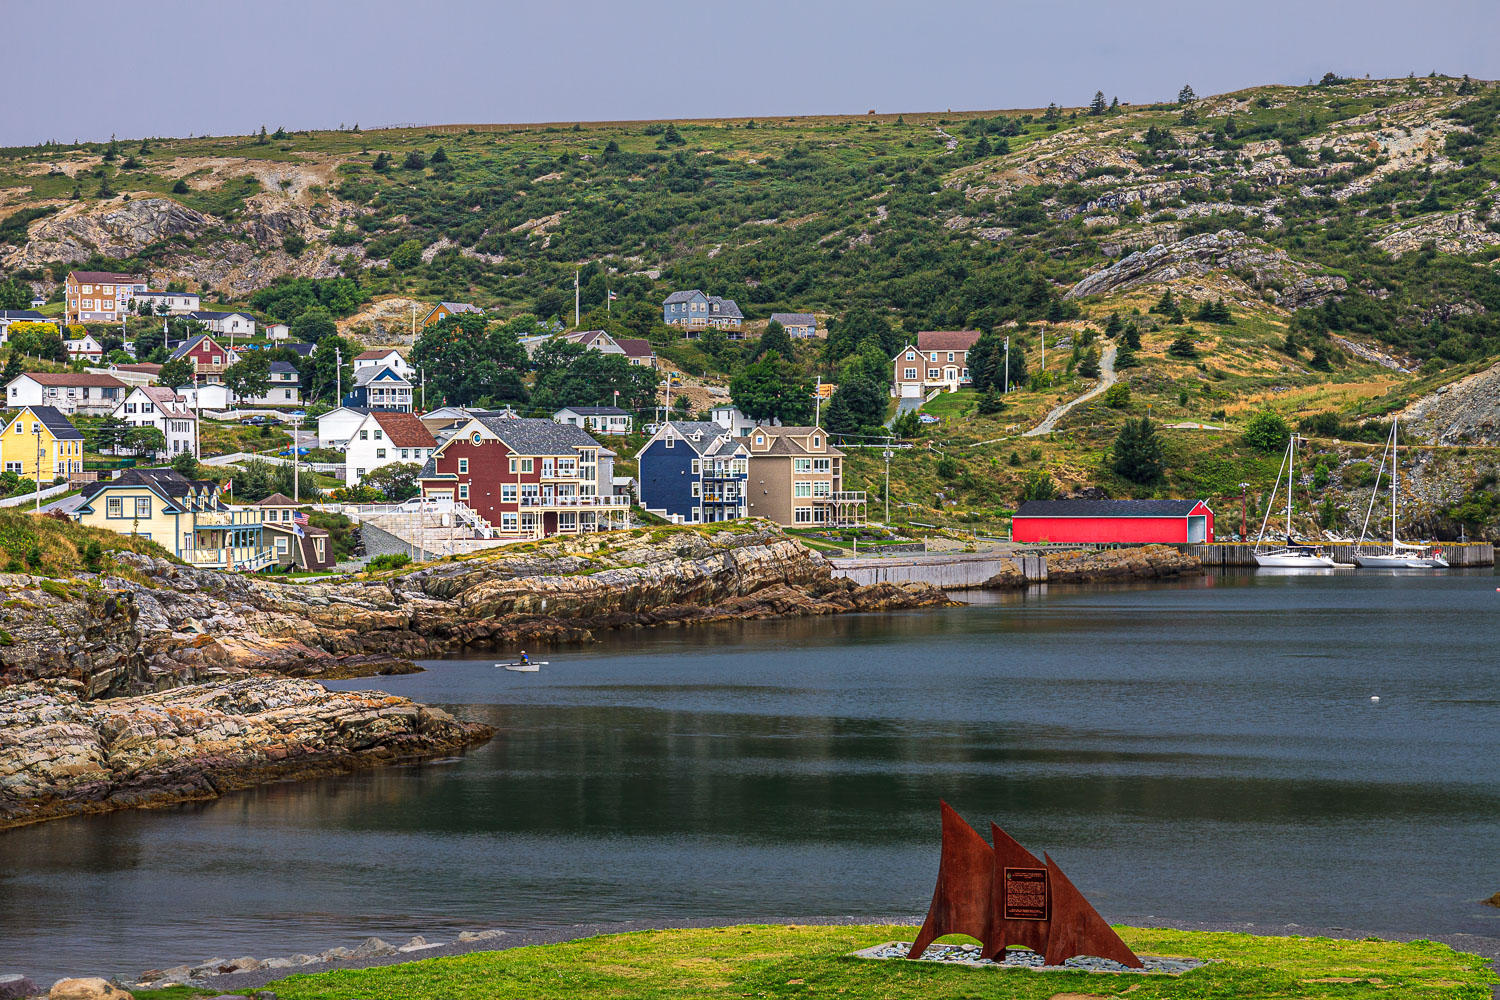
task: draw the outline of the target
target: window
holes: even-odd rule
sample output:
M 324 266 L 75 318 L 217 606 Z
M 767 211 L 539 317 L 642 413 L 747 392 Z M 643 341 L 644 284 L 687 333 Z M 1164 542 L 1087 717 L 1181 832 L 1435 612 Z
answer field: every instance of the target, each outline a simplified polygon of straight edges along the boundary
M 469 497 L 469 484 L 459 484 L 459 499 L 467 500 Z
M 149 519 L 152 515 L 152 506 L 150 497 L 140 497 L 135 499 L 135 516 L 138 518 L 145 518 Z
M 809 507 L 798 507 L 794 509 L 794 523 L 800 524 L 813 523 L 813 508 Z
M 967 380 L 970 378 L 969 369 L 965 367 L 961 371 L 961 379 Z
M 366 469 L 362 468 L 356 468 L 356 478 L 362 478 L 366 473 Z
M 732 461 L 732 470 L 733 474 L 744 475 L 748 473 L 748 459 L 739 458 Z
M 816 448 L 821 448 L 821 439 L 816 436 L 812 438 L 811 445 Z
M 929 361 L 933 363 L 937 363 L 939 359 L 938 352 L 933 351 L 929 355 Z
M 809 498 L 812 494 L 812 484 L 809 482 L 796 482 L 794 485 L 794 496 L 797 498 Z
M 691 484 L 691 496 L 696 498 L 701 496 L 700 484 L 696 482 Z
M 501 485 L 501 502 L 517 502 L 518 485 L 514 483 L 505 483 Z
M 831 468 L 831 459 L 823 458 L 812 460 L 813 472 L 825 473 L 829 472 Z
M 532 473 L 534 470 L 534 459 L 530 458 L 523 458 L 521 461 L 521 467 L 520 471 L 523 473 Z
M 951 351 L 947 353 L 947 360 L 950 364 L 955 361 L 955 353 Z
M 915 361 L 915 352 L 911 351 L 906 352 L 905 360 L 910 361 Z
M 515 533 L 518 529 L 518 514 L 511 512 L 506 512 L 501 514 L 501 528 L 502 532 Z
M 360 430 L 360 440 L 369 440 L 369 434 L 368 430 Z
M 509 459 L 509 471 L 512 473 L 516 473 L 518 469 L 518 460 L 513 457 Z
M 275 547 L 277 555 L 279 556 L 288 554 L 288 539 L 283 536 L 277 536 L 275 540 Z
M 927 377 L 931 380 L 938 380 L 941 375 L 940 370 L 936 368 L 929 368 Z
M 577 528 L 577 518 L 578 516 L 576 511 L 563 511 L 559 513 L 559 531 L 575 531 Z
M 459 474 L 467 474 L 469 471 L 469 460 L 466 458 L 460 458 L 458 461 L 458 470 Z
M 384 459 L 386 456 L 386 449 L 382 448 L 378 448 L 376 452 L 377 459 Z
M 292 390 L 288 389 L 284 391 L 284 398 L 289 400 L 293 398 L 292 394 Z
M 701 468 L 700 460 L 694 458 L 691 462 L 691 466 L 690 470 L 691 474 L 696 475 L 700 474 Z
M 373 431 L 374 440 L 383 440 L 383 433 L 381 429 L 377 428 Z
M 119 518 L 123 517 L 123 500 L 117 497 L 107 498 L 107 517 L 112 518 Z
M 798 473 L 806 473 L 812 471 L 812 460 L 807 458 L 794 458 L 794 471 Z
M 903 372 L 903 378 L 906 380 L 913 381 L 917 379 L 917 369 L 912 367 L 906 367 Z
M 826 481 L 813 482 L 813 496 L 825 498 L 831 496 L 831 483 Z

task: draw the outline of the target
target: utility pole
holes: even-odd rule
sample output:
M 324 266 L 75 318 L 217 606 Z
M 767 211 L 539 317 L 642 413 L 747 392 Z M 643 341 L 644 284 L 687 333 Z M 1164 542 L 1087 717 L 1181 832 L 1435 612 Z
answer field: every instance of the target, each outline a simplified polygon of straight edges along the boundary
M 336 390 L 334 406 L 337 407 L 342 405 L 341 386 L 341 369 L 342 365 L 341 352 L 341 348 L 336 345 L 335 350 L 336 366 Z
M 1004 360 L 1003 394 L 1008 394 L 1009 352 L 1009 339 L 1008 335 L 1005 339 Z
M 1046 370 L 1045 349 L 1045 325 L 1042 325 L 1040 337 L 1041 345 L 1041 371 L 1045 374 Z
M 421 407 L 425 413 L 425 367 L 419 367 L 419 372 L 421 399 Z
M 42 448 L 41 423 L 33 410 L 33 424 L 36 443 L 35 510 L 39 515 L 42 484 L 41 470 Z
M 1241 516 L 1241 530 L 1240 535 L 1241 541 L 1246 540 L 1247 533 L 1246 512 L 1248 487 L 1248 483 L 1243 482 L 1240 484 L 1242 489 Z
M 299 477 L 300 463 L 298 450 L 300 423 L 301 417 L 293 417 L 294 427 L 291 455 L 294 472 L 294 501 L 300 501 L 300 484 Z
M 814 426 L 820 426 L 821 382 L 821 376 L 817 376 L 817 387 L 815 391 L 815 415 Z
M 888 527 L 890 523 L 890 499 L 889 495 L 890 479 L 890 461 L 893 456 L 893 452 L 889 446 L 889 438 L 884 452 L 885 466 L 885 484 L 884 493 L 885 515 L 885 522 Z
M 580 281 L 580 271 L 575 268 L 575 329 L 581 325 L 581 315 L 580 306 L 581 302 Z

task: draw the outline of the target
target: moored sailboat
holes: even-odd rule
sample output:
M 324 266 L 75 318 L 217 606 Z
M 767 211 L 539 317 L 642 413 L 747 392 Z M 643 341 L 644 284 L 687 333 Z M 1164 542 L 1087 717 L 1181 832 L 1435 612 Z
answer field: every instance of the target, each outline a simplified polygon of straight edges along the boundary
M 1293 487 L 1297 437 L 1295 433 L 1290 436 L 1287 452 L 1279 469 L 1277 481 L 1273 489 L 1273 499 L 1279 489 L 1282 467 L 1286 470 L 1287 484 L 1286 531 L 1286 542 L 1284 546 L 1263 551 L 1261 547 L 1264 540 L 1270 513 L 1269 503 L 1257 540 L 1254 556 L 1257 566 L 1267 568 L 1319 569 L 1334 568 L 1335 562 L 1317 546 L 1296 544 L 1292 535 Z
M 1399 540 L 1397 526 L 1399 502 L 1398 422 L 1393 418 L 1390 438 L 1382 455 L 1382 462 L 1354 556 L 1355 564 L 1363 568 L 1429 569 L 1448 567 L 1448 563 L 1437 549 L 1424 544 L 1407 543 Z M 1389 551 L 1365 551 L 1364 544 L 1375 500 L 1379 493 L 1380 476 L 1384 473 L 1387 452 L 1389 454 L 1391 469 L 1391 534 Z

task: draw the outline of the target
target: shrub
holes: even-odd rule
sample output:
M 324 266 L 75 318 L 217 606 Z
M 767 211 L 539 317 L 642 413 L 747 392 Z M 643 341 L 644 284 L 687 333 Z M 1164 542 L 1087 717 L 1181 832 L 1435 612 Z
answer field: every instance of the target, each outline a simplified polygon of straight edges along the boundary
M 959 475 L 960 469 L 959 463 L 955 459 L 950 456 L 944 455 L 939 460 L 936 467 L 937 476 L 945 480 L 953 480 Z
M 1280 415 L 1270 411 L 1262 411 L 1250 420 L 1242 436 L 1243 442 L 1248 446 L 1264 452 L 1276 452 L 1285 447 L 1289 439 L 1290 431 L 1286 422 Z
M 1056 486 L 1050 474 L 1043 470 L 1032 470 L 1027 473 L 1023 483 L 1021 497 L 1021 501 L 1054 499 L 1056 495 Z
M 1131 391 L 1128 383 L 1121 381 L 1115 383 L 1108 388 L 1103 395 L 1103 402 L 1111 408 L 1122 409 L 1129 405 L 1131 398 Z
M 366 567 L 367 571 L 376 571 L 390 569 L 398 569 L 407 565 L 412 561 L 410 556 L 405 553 L 390 553 L 376 556 L 370 559 Z

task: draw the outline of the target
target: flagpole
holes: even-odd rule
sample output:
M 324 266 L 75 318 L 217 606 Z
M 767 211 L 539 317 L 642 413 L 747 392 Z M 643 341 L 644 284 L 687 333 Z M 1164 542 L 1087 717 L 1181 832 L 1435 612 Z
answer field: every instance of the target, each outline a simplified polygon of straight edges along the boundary
M 580 271 L 575 268 L 575 329 L 581 325 L 581 317 L 580 306 L 581 302 L 580 291 Z

